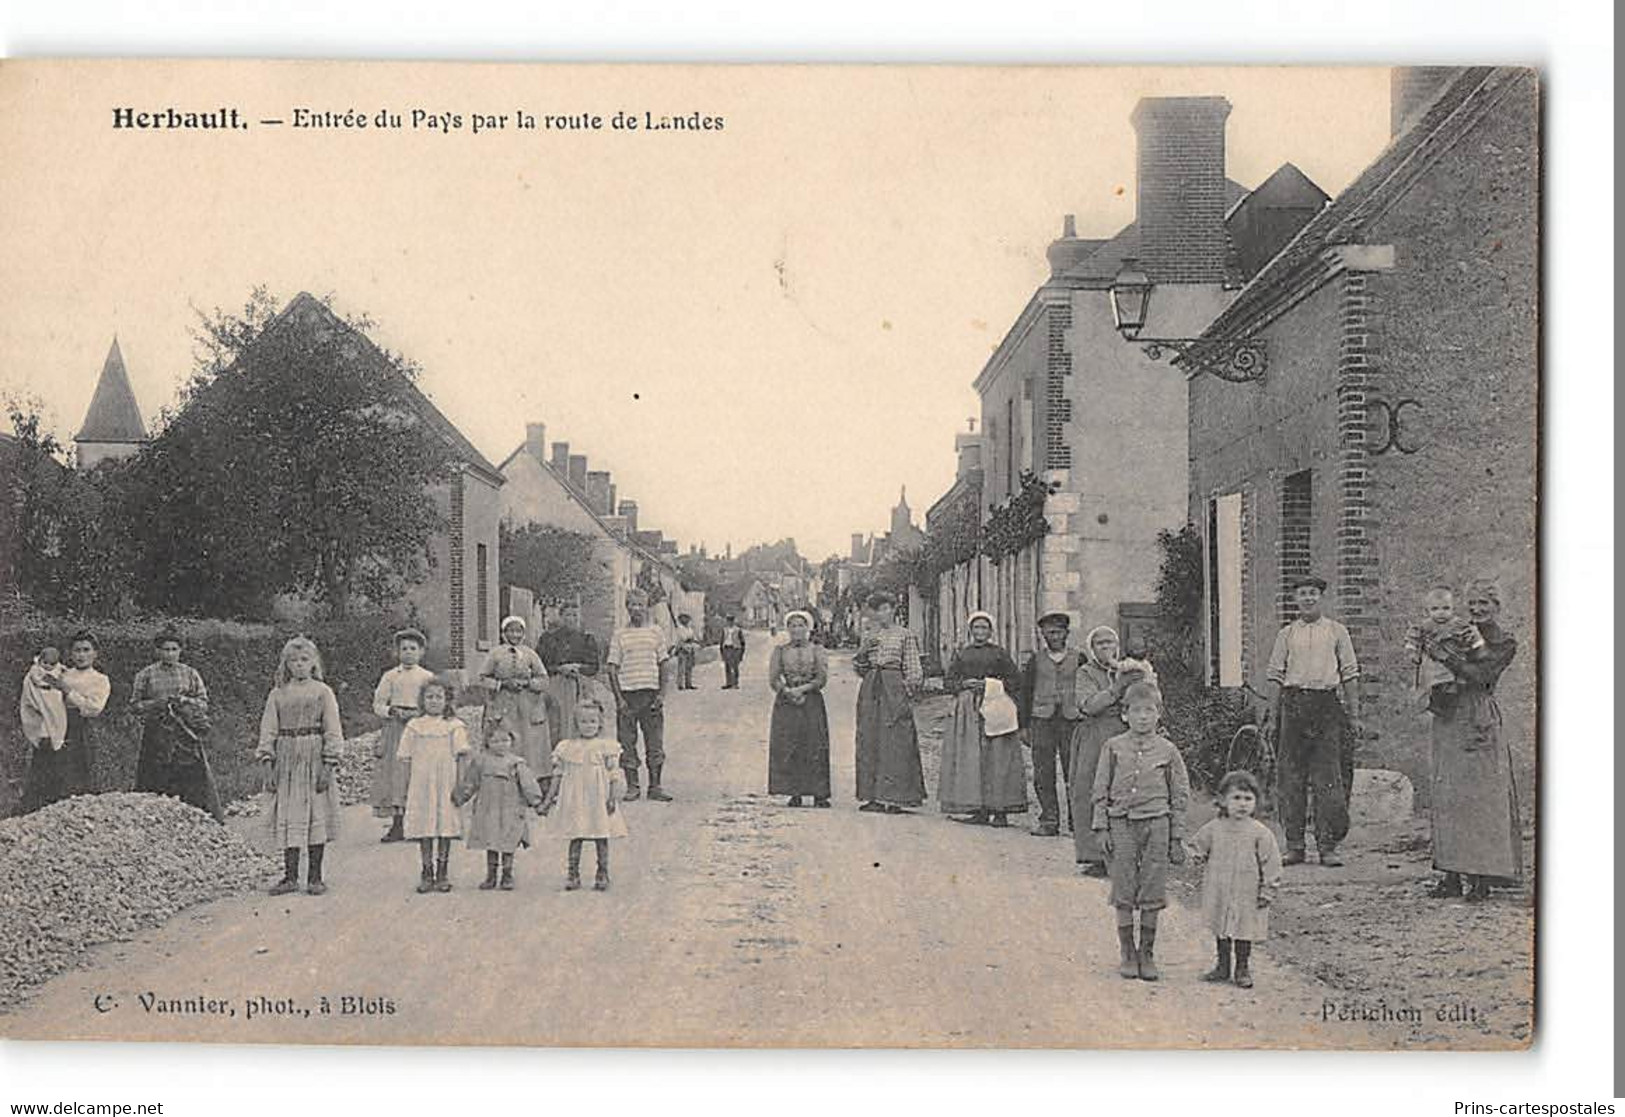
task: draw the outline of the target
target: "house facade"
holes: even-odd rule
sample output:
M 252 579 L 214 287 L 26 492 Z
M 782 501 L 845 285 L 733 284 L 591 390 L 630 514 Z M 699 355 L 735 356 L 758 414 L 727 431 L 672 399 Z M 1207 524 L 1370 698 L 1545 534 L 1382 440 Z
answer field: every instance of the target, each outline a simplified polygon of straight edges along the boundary
M 587 456 L 571 453 L 569 443 L 553 442 L 549 456 L 545 424 L 531 423 L 526 426 L 526 440 L 505 459 L 499 468 L 504 479 L 501 518 L 511 529 L 540 524 L 586 535 L 595 541 L 594 552 L 601 569 L 598 591 L 582 595 L 580 603 L 583 628 L 605 643 L 617 625 L 624 623 L 626 595 L 639 586 L 652 593 L 654 622 L 669 630 L 682 612 L 698 619 L 704 616 L 705 594 L 682 588 L 674 560 L 655 548 L 666 542 L 660 533 L 639 530 L 637 502 L 620 499 L 610 471 L 589 470 Z M 535 596 L 538 622 L 545 611 L 546 587 L 519 587 Z M 638 539 L 649 539 L 657 546 L 647 546 Z
M 1310 571 L 1329 581 L 1330 612 L 1349 627 L 1363 671 L 1363 765 L 1399 768 L 1425 789 L 1427 726 L 1403 644 L 1405 629 L 1422 615 L 1421 595 L 1436 583 L 1460 588 L 1473 577 L 1492 576 L 1502 585 L 1504 623 L 1521 647 L 1498 692 L 1525 786 L 1533 772 L 1538 464 L 1539 118 L 1537 77 L 1528 69 L 1427 69 L 1395 70 L 1392 141 L 1370 166 L 1257 274 L 1210 328 L 1211 337 L 1259 339 L 1268 349 L 1264 381 L 1237 385 L 1197 376 L 1190 388 L 1190 518 L 1202 527 L 1206 555 L 1207 647 L 1210 682 L 1261 687 L 1274 634 L 1294 616 L 1289 586 Z
M 1220 97 L 1143 98 L 1130 118 L 1137 135 L 1136 221 L 1107 239 L 1079 238 L 1070 216 L 1049 251 L 1051 277 L 1037 289 L 973 384 L 982 399 L 982 515 L 1018 494 L 1028 474 L 1051 488 L 1044 510 L 1051 530 L 1045 538 L 959 579 L 958 591 L 970 590 L 970 604 L 997 617 L 999 641 L 1018 654 L 1036 646 L 1036 617 L 1052 610 L 1068 613 L 1078 633 L 1102 623 L 1133 632 L 1150 610 L 1161 559 L 1157 533 L 1183 524 L 1188 504 L 1188 390 L 1185 372 L 1125 341 L 1117 329 L 1109 290 L 1124 267 L 1137 266 L 1156 286 L 1143 333 L 1149 337 L 1193 337 L 1226 308 L 1246 277 L 1243 261 L 1266 258 L 1324 203 L 1327 198 L 1295 168 L 1284 166 L 1254 193 L 1226 177 L 1225 132 L 1230 103 Z

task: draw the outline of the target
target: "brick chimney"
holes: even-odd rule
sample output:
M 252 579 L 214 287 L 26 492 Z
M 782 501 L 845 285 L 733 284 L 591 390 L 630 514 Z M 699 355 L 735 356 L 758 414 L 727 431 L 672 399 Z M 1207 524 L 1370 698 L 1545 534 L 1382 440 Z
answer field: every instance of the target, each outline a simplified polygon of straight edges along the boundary
M 619 508 L 617 497 L 617 488 L 612 482 L 608 488 L 607 506 L 603 514 L 607 516 L 614 516 Z
M 851 539 L 850 560 L 857 562 L 865 561 L 866 557 L 864 553 L 864 536 L 860 533 L 851 533 Z
M 547 459 L 546 434 L 545 424 L 539 423 L 526 423 L 526 432 L 525 449 L 537 462 L 545 464 Z
M 568 480 L 569 442 L 553 442 L 550 464 L 553 471 L 562 479 Z
M 584 498 L 587 494 L 588 459 L 586 455 L 570 454 L 568 458 L 567 473 L 568 482 L 573 489 Z
M 1391 70 L 1390 97 L 1391 137 L 1397 136 L 1415 122 L 1435 97 L 1460 69 L 1456 67 L 1397 67 Z
M 637 532 L 638 518 L 638 503 L 631 500 L 621 500 L 618 506 L 619 516 L 625 520 L 628 533 Z
M 1099 246 L 1100 241 L 1082 240 L 1077 237 L 1075 214 L 1065 214 L 1063 220 L 1062 236 L 1051 243 L 1047 250 L 1047 258 L 1050 264 L 1052 277 L 1059 276 L 1085 259 Z
M 1150 278 L 1157 283 L 1222 283 L 1226 278 L 1227 243 L 1223 223 L 1226 190 L 1225 123 L 1232 106 L 1222 96 L 1142 98 L 1130 117 L 1138 135 L 1137 190 L 1138 259 Z
M 586 475 L 586 495 L 593 512 L 601 516 L 610 514 L 612 510 L 610 491 L 612 487 L 610 482 L 611 474 L 607 471 L 589 471 Z

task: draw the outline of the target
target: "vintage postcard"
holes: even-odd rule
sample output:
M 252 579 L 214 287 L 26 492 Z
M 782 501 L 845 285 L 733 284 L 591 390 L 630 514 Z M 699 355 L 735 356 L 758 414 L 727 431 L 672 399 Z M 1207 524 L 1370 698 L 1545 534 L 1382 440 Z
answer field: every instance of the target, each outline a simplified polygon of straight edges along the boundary
M 0 1035 L 24 1039 L 310 1044 L 728 1047 L 1521 1049 L 1533 1042 L 1536 921 L 1541 75 L 1519 67 L 647 66 L 40 60 L 0 62 L 0 477 L 0 650 L 10 694 L 0 769 Z

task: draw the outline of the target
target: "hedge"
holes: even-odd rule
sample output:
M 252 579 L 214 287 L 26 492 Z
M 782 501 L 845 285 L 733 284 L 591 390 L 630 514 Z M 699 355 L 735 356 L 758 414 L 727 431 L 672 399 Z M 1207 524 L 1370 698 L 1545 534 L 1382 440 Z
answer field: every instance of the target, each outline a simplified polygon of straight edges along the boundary
M 390 625 L 383 616 L 368 616 L 311 624 L 302 628 L 205 620 L 173 621 L 185 640 L 184 661 L 199 669 L 209 690 L 212 726 L 208 753 L 224 800 L 229 801 L 258 792 L 260 780 L 252 755 L 265 702 L 285 640 L 301 631 L 315 640 L 322 653 L 326 679 L 336 692 L 346 735 L 364 732 L 379 724 L 370 711 L 371 697 L 379 675 L 394 662 Z M 101 648 L 97 666 L 111 678 L 112 694 L 105 714 L 97 720 L 91 762 L 94 791 L 128 790 L 133 786 L 141 726 L 127 708 L 135 672 L 153 660 L 151 639 L 166 621 L 90 624 Z M 65 659 L 76 622 L 29 619 L 24 626 L 0 632 L 0 659 L 15 712 L 22 677 L 40 646 L 49 643 L 60 647 Z M 28 752 L 15 714 L 11 713 L 0 751 L 0 817 L 19 810 Z

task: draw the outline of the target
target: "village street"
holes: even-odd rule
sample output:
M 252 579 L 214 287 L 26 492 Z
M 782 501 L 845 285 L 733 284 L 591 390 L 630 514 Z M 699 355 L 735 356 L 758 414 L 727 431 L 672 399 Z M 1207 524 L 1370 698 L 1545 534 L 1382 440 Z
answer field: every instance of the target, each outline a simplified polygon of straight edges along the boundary
M 0 1024 L 14 1037 L 393 1044 L 706 1045 L 1221 1046 L 1387 1046 L 1400 1040 L 1395 1030 L 1319 1020 L 1326 989 L 1261 952 L 1255 991 L 1201 984 L 1212 946 L 1195 910 L 1175 904 L 1162 923 L 1160 984 L 1119 979 L 1105 883 L 1076 876 L 1069 841 L 1034 839 L 1019 825 L 1005 831 L 949 825 L 930 804 L 915 816 L 856 814 L 852 797 L 854 675 L 847 655 L 835 656 L 828 694 L 834 744 L 835 810 L 792 810 L 765 795 L 766 634 L 754 641 L 740 691 L 722 691 L 718 664 L 699 670 L 700 691 L 673 693 L 668 702 L 670 804 L 626 804 L 632 838 L 615 844 L 612 891 L 564 893 L 562 842 L 519 853 L 517 892 L 481 892 L 482 854 L 455 851 L 452 895 L 416 896 L 417 852 L 412 845 L 381 845 L 365 807 L 348 808 L 345 833 L 329 855 L 331 891 L 325 897 L 246 895 L 184 912 L 140 941 L 101 948 L 88 969 L 62 975 Z M 143 1008 L 142 994 L 165 1000 L 214 998 L 217 1011 L 176 1015 Z

